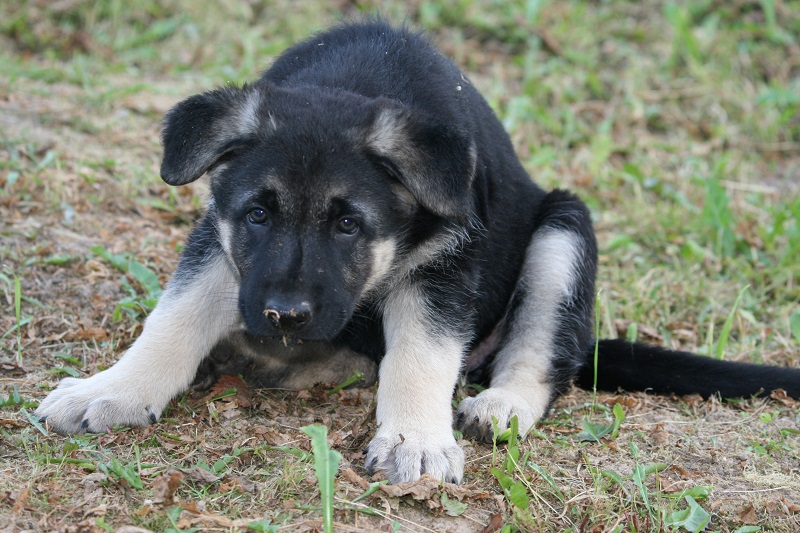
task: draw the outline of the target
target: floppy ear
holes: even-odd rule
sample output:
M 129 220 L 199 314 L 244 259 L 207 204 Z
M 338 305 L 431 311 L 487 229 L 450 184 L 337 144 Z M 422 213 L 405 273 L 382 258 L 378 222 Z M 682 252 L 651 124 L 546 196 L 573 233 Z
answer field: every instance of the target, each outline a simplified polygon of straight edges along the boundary
M 183 185 L 198 179 L 226 154 L 244 145 L 253 138 L 259 128 L 261 120 L 260 111 L 262 93 L 255 86 L 246 86 L 242 88 L 228 87 L 193 96 L 179 103 L 166 114 L 162 127 L 162 141 L 164 152 L 161 168 L 161 178 L 170 185 Z
M 465 221 L 471 212 L 472 185 L 476 163 L 476 151 L 471 139 L 451 126 L 433 121 L 428 117 L 399 106 L 393 102 L 381 101 L 374 114 L 367 136 L 368 150 L 378 157 L 379 162 L 404 185 L 424 208 L 445 219 Z

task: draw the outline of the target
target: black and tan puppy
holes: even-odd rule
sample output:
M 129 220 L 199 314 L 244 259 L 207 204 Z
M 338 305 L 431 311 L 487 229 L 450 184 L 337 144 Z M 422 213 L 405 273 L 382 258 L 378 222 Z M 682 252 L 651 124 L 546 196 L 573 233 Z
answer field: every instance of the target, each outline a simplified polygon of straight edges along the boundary
M 302 387 L 315 382 L 341 380 L 357 369 L 377 380 L 377 432 L 368 447 L 367 469 L 385 469 L 392 482 L 414 480 L 424 473 L 456 483 L 462 479 L 465 456 L 453 437 L 451 399 L 460 373 L 487 368 L 490 387 L 459 405 L 455 424 L 468 436 L 490 439 L 493 417 L 503 426 L 516 414 L 522 428 L 530 428 L 573 381 L 592 383 L 594 342 L 592 331 L 596 246 L 588 209 L 576 196 L 561 190 L 546 192 L 535 185 L 520 164 L 498 119 L 467 78 L 420 35 L 375 20 L 339 26 L 287 50 L 257 82 L 240 88 L 229 87 L 191 97 L 170 110 L 164 121 L 162 178 L 170 185 L 183 185 L 208 174 L 212 185 L 207 213 L 190 236 L 175 276 L 134 344 L 115 366 L 87 379 L 64 379 L 36 411 L 53 429 L 63 432 L 102 432 L 116 425 L 140 426 L 156 422 L 169 401 L 191 384 L 198 372 L 240 371 L 260 385 Z M 781 387 L 800 396 L 800 371 L 725 363 L 682 353 L 616 341 L 600 341 L 599 386 L 741 396 Z

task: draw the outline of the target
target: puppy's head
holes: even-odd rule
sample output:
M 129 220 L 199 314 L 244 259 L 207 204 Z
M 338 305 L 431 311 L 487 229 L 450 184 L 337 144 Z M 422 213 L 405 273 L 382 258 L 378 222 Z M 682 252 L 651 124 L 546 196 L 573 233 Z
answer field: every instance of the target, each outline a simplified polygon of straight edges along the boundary
M 163 180 L 172 185 L 187 184 L 207 173 L 211 179 L 212 202 L 209 210 L 217 225 L 219 242 L 241 276 L 239 307 L 249 332 L 257 336 L 287 336 L 311 340 L 330 340 L 344 328 L 355 310 L 368 296 L 378 294 L 391 278 L 397 260 L 413 245 L 407 236 L 421 232 L 412 226 L 422 218 L 434 226 L 421 233 L 432 236 L 437 225 L 464 224 L 472 209 L 471 185 L 476 159 L 468 136 L 402 106 L 399 102 L 319 89 L 287 90 L 261 83 L 240 88 L 226 88 L 188 98 L 170 111 L 165 118 L 162 135 L 164 154 L 161 170 Z

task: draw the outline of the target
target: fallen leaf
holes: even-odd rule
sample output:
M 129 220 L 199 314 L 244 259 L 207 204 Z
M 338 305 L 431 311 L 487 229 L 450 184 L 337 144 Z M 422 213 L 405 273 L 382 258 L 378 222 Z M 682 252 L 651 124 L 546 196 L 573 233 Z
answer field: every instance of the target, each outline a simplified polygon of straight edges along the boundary
M 489 523 L 481 530 L 481 533 L 493 533 L 500 530 L 504 524 L 503 518 L 501 513 L 496 513 L 491 516 Z
M 153 487 L 154 498 L 153 496 L 153 503 L 170 506 L 174 503 L 174 494 L 185 477 L 182 473 L 176 470 L 170 470 L 159 476 L 154 482 Z
M 445 493 L 449 496 L 461 500 L 467 497 L 481 500 L 491 497 L 488 492 L 471 489 L 467 486 L 450 483 L 442 483 L 429 474 L 425 474 L 417 481 L 394 484 L 384 484 L 380 488 L 387 496 L 397 498 L 404 496 L 410 496 L 416 500 L 423 500 L 432 498 L 435 494 Z
M 100 504 L 100 505 L 85 511 L 83 515 L 83 519 L 92 516 L 105 516 L 107 513 L 107 504 Z
M 409 495 L 416 500 L 424 500 L 429 499 L 434 495 L 438 493 L 440 482 L 429 474 L 425 474 L 417 481 L 383 485 L 379 488 L 390 497 L 400 497 Z
M 13 510 L 14 514 L 20 513 L 24 508 L 30 493 L 29 487 L 26 487 L 22 492 L 17 498 L 13 506 Z
M 235 491 L 240 494 L 247 493 L 253 493 L 256 489 L 256 484 L 254 483 L 238 477 L 231 477 L 219 485 L 218 492 L 223 493 Z
M 214 474 L 209 471 L 202 468 L 183 468 L 179 470 L 188 476 L 190 480 L 198 482 L 207 483 L 213 483 L 219 481 L 221 477 Z
M 788 407 L 793 407 L 798 405 L 798 401 L 788 396 L 785 390 L 781 389 L 777 389 L 770 394 L 770 398 L 771 398 L 779 402 Z
M 655 444 L 659 446 L 663 446 L 669 444 L 670 440 L 670 437 L 668 432 L 664 430 L 664 427 L 662 423 L 658 423 L 649 433 L 649 435 Z
M 753 525 L 757 524 L 758 518 L 754 507 L 752 503 L 748 503 L 737 513 L 737 517 L 740 522 L 747 525 Z
M 238 407 L 247 408 L 252 406 L 253 391 L 249 387 L 242 379 L 236 376 L 226 375 L 222 375 L 217 380 L 210 390 L 208 394 L 199 401 L 197 405 L 201 405 L 221 396 L 231 389 L 236 389 L 235 395 L 225 397 L 220 399 L 224 402 L 235 402 Z
M 295 439 L 290 435 L 276 431 L 271 429 L 266 428 L 260 435 L 266 443 L 271 446 L 283 446 L 292 443 Z
M 74 341 L 92 340 L 101 341 L 109 340 L 109 334 L 103 327 L 91 327 L 89 328 L 81 329 L 76 332 L 74 332 L 70 335 L 70 339 Z
M 783 498 L 781 500 L 784 504 L 786 506 L 787 510 L 793 513 L 800 513 L 800 505 L 787 501 Z
M 625 396 L 617 395 L 603 400 L 603 403 L 608 406 L 613 408 L 614 404 L 620 404 L 627 409 L 632 410 L 637 407 L 639 403 L 640 403 L 638 399 L 632 396 Z

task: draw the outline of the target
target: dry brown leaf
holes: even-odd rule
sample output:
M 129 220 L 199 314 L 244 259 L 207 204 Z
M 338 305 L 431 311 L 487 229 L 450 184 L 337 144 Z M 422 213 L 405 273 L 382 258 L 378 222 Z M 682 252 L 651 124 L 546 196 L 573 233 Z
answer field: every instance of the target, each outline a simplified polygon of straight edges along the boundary
M 237 477 L 231 477 L 220 484 L 218 490 L 221 493 L 235 491 L 240 494 L 256 492 L 256 484 L 245 479 Z
M 639 403 L 638 399 L 632 396 L 627 396 L 617 395 L 603 400 L 603 403 L 608 406 L 613 408 L 614 404 L 619 404 L 629 410 L 632 410 L 637 407 Z
M 187 529 L 197 524 L 210 523 L 218 525 L 227 528 L 231 528 L 233 525 L 233 521 L 228 517 L 203 513 L 195 513 L 184 510 L 181 514 L 181 516 L 177 523 L 178 528 L 183 529 Z
M 779 402 L 788 407 L 793 407 L 797 406 L 799 402 L 788 395 L 785 390 L 781 389 L 777 389 L 770 394 L 770 398 L 771 398 Z
M 746 525 L 755 525 L 758 520 L 756 512 L 754 507 L 751 503 L 747 503 L 737 514 L 737 519 L 742 523 Z
M 391 497 L 400 497 L 409 495 L 416 500 L 423 500 L 430 499 L 433 495 L 437 494 L 441 483 L 429 474 L 424 474 L 420 479 L 416 481 L 393 484 L 385 484 L 380 487 L 382 491 Z
M 467 497 L 478 499 L 485 499 L 491 497 L 486 491 L 481 491 L 472 489 L 466 486 L 450 483 L 441 483 L 429 474 L 424 474 L 419 480 L 412 482 L 408 482 L 391 485 L 389 484 L 382 485 L 381 489 L 387 496 L 397 498 L 410 495 L 414 500 L 424 500 L 429 499 L 441 492 L 445 492 L 451 497 L 461 500 Z
M 107 514 L 108 508 L 106 504 L 101 504 L 85 511 L 84 511 L 83 515 L 83 519 L 92 516 L 104 516 Z
M 312 397 L 312 393 L 309 390 L 305 389 L 300 391 L 299 391 L 296 396 L 297 401 L 298 400 L 311 400 L 313 396 Z
M 153 503 L 165 505 L 172 505 L 174 502 L 174 494 L 184 479 L 185 476 L 180 472 L 176 470 L 170 470 L 159 476 L 154 482 L 153 487 L 154 498 L 153 496 Z
M 793 513 L 800 513 L 800 504 L 798 504 L 791 502 L 788 501 L 783 497 L 782 496 L 781 501 L 785 506 L 787 510 Z
M 0 426 L 8 429 L 23 428 L 29 426 L 29 423 L 18 419 L 0 418 Z
M 681 478 L 685 479 L 689 479 L 692 477 L 690 473 L 686 469 L 681 466 L 676 464 L 671 464 L 670 469 L 677 473 Z
M 274 429 L 265 428 L 263 432 L 259 434 L 267 444 L 271 446 L 283 446 L 288 444 L 296 440 L 290 435 L 273 430 Z
M 103 327 L 90 327 L 88 328 L 81 329 L 76 332 L 72 332 L 69 338 L 74 341 L 92 340 L 101 341 L 109 340 L 109 334 Z
M 213 483 L 218 481 L 222 478 L 202 468 L 193 468 L 189 469 L 185 468 L 179 471 L 187 475 L 189 479 L 196 482 L 207 483 Z
M 504 523 L 503 517 L 501 513 L 496 513 L 491 516 L 489 523 L 481 530 L 481 533 L 493 533 L 500 530 L 503 527 Z
M 666 445 L 670 443 L 670 437 L 668 432 L 664 430 L 664 427 L 663 423 L 658 423 L 649 433 L 650 437 L 656 445 L 661 446 Z
M 222 375 L 211 388 L 209 393 L 199 403 L 205 403 L 221 395 L 230 389 L 236 389 L 236 394 L 233 396 L 222 398 L 222 401 L 229 403 L 235 401 L 239 407 L 246 408 L 252 406 L 252 400 L 253 392 L 245 382 L 240 378 L 236 376 Z
M 26 487 L 19 495 L 16 499 L 13 506 L 13 510 L 14 514 L 20 513 L 24 508 L 30 493 L 29 487 Z
M 637 332 L 641 340 L 655 341 L 659 343 L 663 342 L 663 336 L 659 334 L 657 329 L 649 326 L 637 323 Z M 618 319 L 614 321 L 614 326 L 619 336 L 624 338 L 632 322 L 628 320 Z

